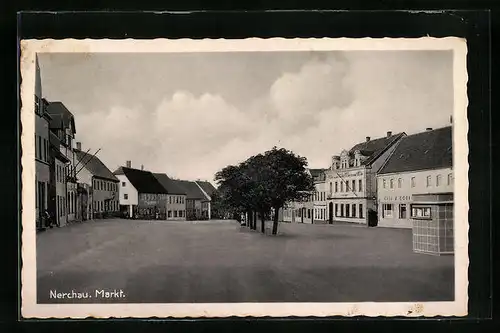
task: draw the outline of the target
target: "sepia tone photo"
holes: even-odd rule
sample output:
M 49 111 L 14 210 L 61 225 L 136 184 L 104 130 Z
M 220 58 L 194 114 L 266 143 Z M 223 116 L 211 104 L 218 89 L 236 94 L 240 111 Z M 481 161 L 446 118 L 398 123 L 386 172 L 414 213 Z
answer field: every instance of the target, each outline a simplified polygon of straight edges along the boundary
M 341 39 L 155 40 L 37 40 L 21 41 L 21 64 L 23 199 L 22 228 L 22 315 L 29 318 L 295 316 L 463 316 L 467 314 L 468 224 L 467 192 L 466 43 L 459 38 L 425 39 Z

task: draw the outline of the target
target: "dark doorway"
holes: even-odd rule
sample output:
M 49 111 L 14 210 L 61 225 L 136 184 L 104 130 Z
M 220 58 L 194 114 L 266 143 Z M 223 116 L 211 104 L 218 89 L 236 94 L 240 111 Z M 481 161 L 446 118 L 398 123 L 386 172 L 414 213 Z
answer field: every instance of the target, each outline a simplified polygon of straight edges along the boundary
M 329 205 L 329 216 L 328 221 L 329 219 L 329 224 L 332 224 L 333 222 L 333 206 L 334 208 L 333 202 L 330 202 Z
M 377 226 L 378 224 L 378 216 L 377 212 L 372 209 L 369 209 L 368 212 L 368 226 L 373 227 Z
M 302 208 L 301 217 L 301 223 L 304 223 L 304 218 L 306 214 L 306 208 Z

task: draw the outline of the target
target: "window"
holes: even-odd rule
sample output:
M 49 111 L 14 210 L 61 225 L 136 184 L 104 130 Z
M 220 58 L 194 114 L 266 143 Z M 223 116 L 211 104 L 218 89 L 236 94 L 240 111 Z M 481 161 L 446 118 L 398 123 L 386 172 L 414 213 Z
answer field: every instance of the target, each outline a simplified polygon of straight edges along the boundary
M 39 97 L 35 95 L 35 113 L 39 115 L 41 114 L 40 102 L 40 98 Z
M 340 204 L 340 216 L 343 217 L 344 215 L 344 204 Z
M 330 182 L 329 184 L 330 196 L 332 193 L 332 182 Z
M 344 182 L 341 181 L 340 184 L 340 192 L 344 192 Z
M 437 175 L 436 178 L 436 186 L 440 186 L 442 181 L 442 177 L 441 175 Z
M 345 207 L 345 217 L 350 217 L 350 204 L 346 204 Z
M 393 205 L 391 204 L 383 204 L 383 208 L 382 210 L 384 219 L 385 218 L 389 218 L 393 217 Z
M 172 204 L 172 198 L 173 197 L 169 196 L 169 204 Z
M 400 204 L 399 207 L 399 218 L 402 219 L 406 219 L 407 217 L 407 205 L 405 204 Z
M 386 179 L 383 179 L 383 188 L 386 188 Z
M 359 218 L 363 218 L 363 204 L 359 204 Z
M 411 186 L 412 188 L 416 186 L 416 181 L 415 177 L 411 177 Z
M 356 190 L 356 181 L 354 180 L 352 180 L 352 187 L 351 188 L 354 193 Z
M 307 218 L 310 219 L 311 217 L 311 209 L 308 209 L 307 212 Z
M 398 188 L 401 188 L 402 186 L 402 180 L 400 177 L 398 180 Z
M 42 140 L 41 136 L 38 136 L 38 158 L 41 159 L 42 159 Z
M 174 217 L 178 217 L 178 212 L 176 209 L 174 212 Z
M 171 218 L 172 216 L 172 212 L 170 209 L 168 212 L 168 217 Z
M 394 187 L 394 180 L 392 179 L 390 179 L 390 188 L 393 189 Z
M 349 190 L 349 181 L 345 181 L 345 189 L 347 193 Z
M 125 187 L 126 186 L 126 182 L 122 182 L 122 187 Z
M 429 187 L 431 186 L 431 176 L 427 176 L 426 179 L 426 186 Z
M 335 182 L 335 192 L 338 192 L 338 182 Z
M 335 216 L 339 216 L 339 207 L 338 206 L 340 205 L 336 204 L 335 205 Z
M 452 177 L 452 173 L 449 173 L 448 176 L 447 184 L 450 185 L 452 185 L 453 178 Z
M 412 209 L 412 218 L 419 218 L 430 219 L 431 217 L 431 207 L 425 206 L 413 206 Z
M 125 193 L 124 196 L 124 200 L 128 200 L 128 194 Z
M 356 204 L 352 204 L 352 211 L 351 213 L 352 217 L 356 217 Z
M 358 183 L 358 192 L 362 192 L 363 190 L 362 183 L 362 179 L 360 179 Z

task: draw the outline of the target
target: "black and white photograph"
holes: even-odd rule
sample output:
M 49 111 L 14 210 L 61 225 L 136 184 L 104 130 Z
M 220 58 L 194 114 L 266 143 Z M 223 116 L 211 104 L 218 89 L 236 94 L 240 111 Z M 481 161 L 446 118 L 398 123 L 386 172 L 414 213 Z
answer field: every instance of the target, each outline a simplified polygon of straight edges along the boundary
M 467 314 L 468 241 L 466 43 L 460 38 L 426 38 L 412 39 L 326 39 L 160 40 L 27 40 L 21 42 L 22 152 L 22 243 L 22 314 L 29 318 L 141 317 L 318 316 L 463 316 Z

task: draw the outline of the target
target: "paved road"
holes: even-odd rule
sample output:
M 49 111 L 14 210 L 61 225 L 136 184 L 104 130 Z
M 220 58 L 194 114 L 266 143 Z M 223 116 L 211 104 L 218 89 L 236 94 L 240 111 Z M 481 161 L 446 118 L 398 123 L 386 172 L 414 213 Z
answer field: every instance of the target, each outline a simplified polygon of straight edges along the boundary
M 304 302 L 427 301 L 452 300 L 454 287 L 453 256 L 433 256 L 413 253 L 411 247 L 411 230 L 403 230 L 340 225 L 320 225 L 280 224 L 280 236 L 266 236 L 239 226 L 235 221 L 170 222 L 160 221 L 103 220 L 49 230 L 37 236 L 38 302 L 123 302 L 134 303 L 157 302 L 161 303 L 190 302 Z M 82 299 L 51 298 L 51 290 L 53 295 L 66 292 L 87 293 L 93 298 Z M 123 290 L 123 294 L 113 293 L 103 295 L 102 290 L 106 292 Z

